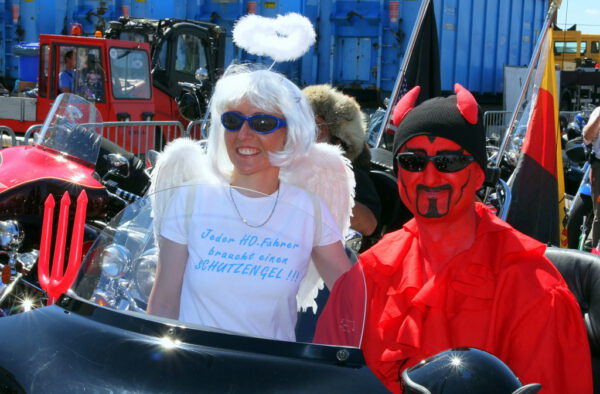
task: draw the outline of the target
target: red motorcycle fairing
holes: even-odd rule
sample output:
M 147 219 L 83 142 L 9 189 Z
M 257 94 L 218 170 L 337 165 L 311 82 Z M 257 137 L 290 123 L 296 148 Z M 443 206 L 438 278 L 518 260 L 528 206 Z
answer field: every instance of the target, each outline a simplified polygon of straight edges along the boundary
M 27 235 L 22 247 L 26 249 L 31 247 L 37 249 L 41 234 L 40 230 L 44 209 L 44 203 L 49 194 L 53 194 L 56 201 L 60 201 L 65 191 L 69 193 L 71 201 L 70 216 L 74 215 L 76 199 L 84 188 L 88 196 L 87 220 L 105 220 L 107 215 L 109 195 L 103 185 L 92 176 L 93 169 L 58 153 L 38 147 L 28 146 L 17 146 L 0 150 L 0 220 L 18 220 Z
M 94 169 L 72 160 L 63 155 L 34 146 L 14 146 L 16 147 L 6 148 L 0 151 L 0 193 L 3 193 L 12 188 L 31 182 L 39 181 L 43 179 L 52 179 L 61 180 L 87 188 L 98 189 L 104 189 L 104 186 L 96 179 L 92 176 Z

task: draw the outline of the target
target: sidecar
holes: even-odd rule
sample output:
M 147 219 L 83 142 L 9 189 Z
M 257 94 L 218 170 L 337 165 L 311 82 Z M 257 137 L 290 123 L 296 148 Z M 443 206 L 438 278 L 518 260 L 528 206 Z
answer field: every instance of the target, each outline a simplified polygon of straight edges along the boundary
M 23 292 L 19 305 L 14 305 L 9 316 L 0 319 L 0 392 L 19 393 L 55 393 L 88 392 L 96 393 L 189 392 L 267 393 L 271 392 L 352 393 L 375 393 L 387 391 L 365 364 L 360 347 L 364 314 L 358 313 L 355 321 L 347 322 L 348 334 L 344 345 L 310 343 L 317 316 L 312 308 L 297 313 L 295 340 L 280 340 L 150 315 L 145 312 L 155 276 L 158 256 L 153 228 L 153 216 L 150 198 L 144 198 L 128 206 L 108 224 L 84 258 L 77 278 L 69 290 L 49 306 L 35 308 L 46 303 L 45 292 Z M 256 275 L 259 281 L 298 280 L 296 276 L 288 274 L 277 253 L 285 253 L 281 245 L 258 243 L 248 246 L 248 252 L 263 253 L 265 259 L 257 257 L 245 261 L 240 269 L 223 270 L 223 275 Z

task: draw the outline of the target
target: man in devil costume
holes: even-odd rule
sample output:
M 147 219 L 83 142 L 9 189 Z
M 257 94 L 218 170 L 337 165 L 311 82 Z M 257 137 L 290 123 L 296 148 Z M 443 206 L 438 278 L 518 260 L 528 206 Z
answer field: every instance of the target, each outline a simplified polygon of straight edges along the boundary
M 542 383 L 542 393 L 591 393 L 592 389 L 590 352 L 586 333 L 578 304 L 559 273 L 544 255 L 545 245 L 517 231 L 494 215 L 484 204 L 477 202 L 475 194 L 484 181 L 486 165 L 485 135 L 481 111 L 471 93 L 457 83 L 454 95 L 444 98 L 434 98 L 414 107 L 420 88 L 414 88 L 402 98 L 394 110 L 393 121 L 398 127 L 393 146 L 400 198 L 415 216 L 402 229 L 386 235 L 381 241 L 360 256 L 359 262 L 338 280 L 319 321 L 315 341 L 319 343 L 355 343 L 362 332 L 362 347 L 368 365 L 391 391 L 400 392 L 400 376 L 403 370 L 430 356 L 453 347 L 474 347 L 490 352 L 507 364 L 524 383 Z M 367 311 L 363 321 L 362 306 L 366 305 Z M 366 285 L 366 293 L 359 290 Z

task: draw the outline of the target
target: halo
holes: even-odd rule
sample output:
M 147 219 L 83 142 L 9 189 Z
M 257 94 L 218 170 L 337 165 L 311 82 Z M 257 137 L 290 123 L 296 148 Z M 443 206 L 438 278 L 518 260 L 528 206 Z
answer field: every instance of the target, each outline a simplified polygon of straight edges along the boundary
M 316 34 L 312 24 L 309 19 L 297 13 L 289 13 L 285 15 L 279 15 L 275 18 L 268 18 L 253 14 L 249 14 L 239 19 L 235 24 L 233 30 L 233 42 L 239 47 L 254 55 L 261 56 L 268 56 L 277 62 L 296 60 L 306 53 L 310 47 L 316 42 Z

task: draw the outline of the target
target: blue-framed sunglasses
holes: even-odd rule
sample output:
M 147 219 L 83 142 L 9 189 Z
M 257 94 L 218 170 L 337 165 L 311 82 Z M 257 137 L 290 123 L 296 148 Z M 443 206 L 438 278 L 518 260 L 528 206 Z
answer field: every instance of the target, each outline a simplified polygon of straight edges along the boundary
M 230 111 L 222 114 L 221 119 L 221 123 L 226 130 L 233 132 L 240 130 L 246 120 L 250 128 L 254 131 L 260 134 L 268 134 L 288 125 L 285 120 L 269 114 L 258 114 L 247 117 L 237 112 Z
M 426 168 L 427 163 L 431 161 L 437 170 L 441 172 L 450 173 L 459 171 L 465 168 L 475 160 L 473 156 L 456 153 L 448 153 L 432 156 L 428 156 L 423 154 L 410 152 L 396 154 L 396 160 L 399 167 L 411 172 L 421 172 Z

